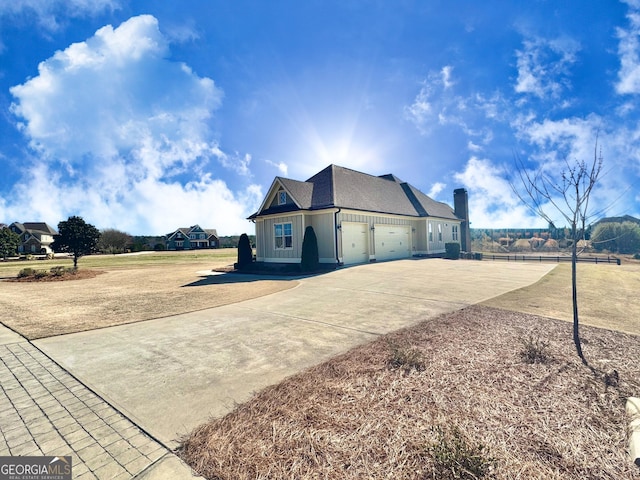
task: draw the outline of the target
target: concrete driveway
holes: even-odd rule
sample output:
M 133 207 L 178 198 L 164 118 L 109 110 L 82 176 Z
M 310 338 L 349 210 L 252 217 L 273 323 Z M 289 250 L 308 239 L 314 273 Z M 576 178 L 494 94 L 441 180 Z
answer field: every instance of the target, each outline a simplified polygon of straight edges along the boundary
M 212 416 L 221 416 L 233 409 L 235 403 L 247 401 L 255 391 L 385 333 L 464 307 L 533 283 L 554 268 L 555 264 L 526 264 L 426 259 L 398 261 L 344 268 L 324 275 L 302 279 L 296 288 L 236 304 L 155 320 L 39 340 L 34 344 L 119 409 L 123 413 L 165 444 L 174 448 L 181 437 Z

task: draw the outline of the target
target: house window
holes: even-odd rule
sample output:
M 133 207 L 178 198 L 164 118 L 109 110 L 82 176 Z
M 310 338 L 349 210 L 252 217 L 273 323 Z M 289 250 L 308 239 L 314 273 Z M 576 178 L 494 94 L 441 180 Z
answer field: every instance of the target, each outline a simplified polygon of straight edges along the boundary
M 452 225 L 452 240 L 454 241 L 458 241 L 458 226 L 456 225 Z
M 283 205 L 287 203 L 287 196 L 286 192 L 282 191 L 279 191 L 278 194 L 278 205 Z
M 433 236 L 432 225 L 430 222 L 428 225 L 428 232 L 429 242 L 433 242 Z
M 275 249 L 289 249 L 293 247 L 292 227 L 292 223 L 280 223 L 274 225 L 274 240 Z
M 438 224 L 438 241 L 441 242 L 443 241 L 442 229 L 442 225 L 440 224 Z
M 183 241 L 181 240 L 177 241 L 176 242 L 176 247 L 183 247 Z
M 191 233 L 189 236 L 190 240 L 191 238 L 192 240 L 197 238 L 196 235 L 197 234 Z

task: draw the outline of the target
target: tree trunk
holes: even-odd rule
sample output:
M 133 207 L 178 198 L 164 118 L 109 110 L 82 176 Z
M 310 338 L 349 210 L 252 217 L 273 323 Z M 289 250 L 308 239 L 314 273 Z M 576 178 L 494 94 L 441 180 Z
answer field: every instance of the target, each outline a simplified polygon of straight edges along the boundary
M 73 260 L 74 266 L 74 270 L 78 270 L 77 269 L 78 256 L 74 254 Z
M 572 252 L 572 292 L 573 314 L 573 338 L 577 353 L 583 364 L 587 365 L 587 362 L 582 351 L 579 333 L 579 319 L 578 314 L 577 291 L 577 245 L 576 230 L 574 229 Z

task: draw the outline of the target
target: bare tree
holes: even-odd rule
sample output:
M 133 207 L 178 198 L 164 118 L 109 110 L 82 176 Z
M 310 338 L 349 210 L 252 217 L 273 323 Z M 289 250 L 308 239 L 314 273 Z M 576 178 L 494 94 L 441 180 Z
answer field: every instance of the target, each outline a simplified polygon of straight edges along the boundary
M 573 321 L 573 339 L 577 353 L 583 363 L 587 366 L 587 362 L 582 351 L 579 333 L 579 323 L 577 293 L 577 271 L 578 241 L 584 238 L 586 224 L 589 217 L 589 204 L 590 196 L 601 172 L 603 163 L 602 154 L 598 152 L 598 139 L 596 135 L 593 161 L 580 160 L 570 161 L 565 158 L 563 167 L 556 174 L 540 169 L 533 171 L 527 170 L 521 158 L 516 154 L 516 176 L 522 187 L 521 191 L 512 180 L 511 186 L 515 194 L 537 215 L 553 225 L 553 217 L 548 210 L 556 210 L 570 226 L 572 287 Z

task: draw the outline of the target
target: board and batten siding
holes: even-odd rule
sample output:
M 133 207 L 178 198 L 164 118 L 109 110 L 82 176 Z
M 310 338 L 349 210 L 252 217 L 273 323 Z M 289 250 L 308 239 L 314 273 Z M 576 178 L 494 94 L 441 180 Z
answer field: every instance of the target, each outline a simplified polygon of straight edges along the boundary
M 335 238 L 334 213 L 330 212 L 331 213 L 317 214 L 305 216 L 307 224 L 312 226 L 317 237 L 319 258 L 320 263 L 336 263 L 336 254 L 335 249 L 336 245 Z
M 460 222 L 449 220 L 438 220 L 435 219 L 431 220 L 427 220 L 426 225 L 427 247 L 427 253 L 445 253 L 445 244 L 449 242 L 453 242 L 452 227 L 454 225 L 458 226 L 458 238 L 456 242 L 460 243 Z M 439 239 L 438 232 L 438 227 L 442 228 L 442 240 Z M 429 232 L 432 231 L 432 238 L 430 238 Z
M 256 256 L 258 261 L 293 263 L 299 263 L 300 261 L 303 237 L 304 233 L 304 223 L 302 213 L 297 215 L 273 217 L 258 221 L 256 225 L 256 230 L 260 232 L 262 240 L 260 247 L 261 247 Z M 292 248 L 284 249 L 275 249 L 274 225 L 279 223 L 292 223 Z

